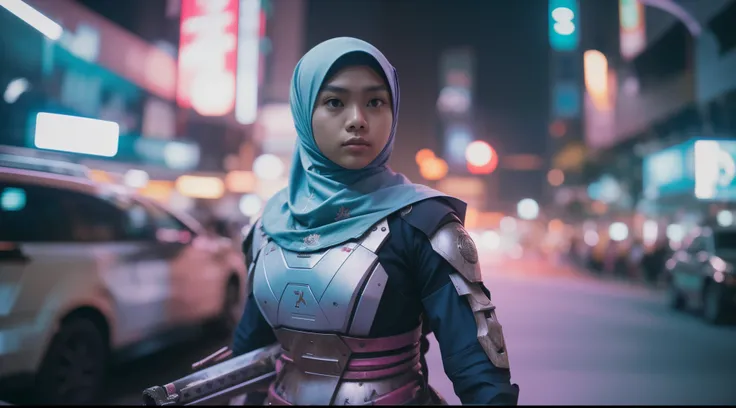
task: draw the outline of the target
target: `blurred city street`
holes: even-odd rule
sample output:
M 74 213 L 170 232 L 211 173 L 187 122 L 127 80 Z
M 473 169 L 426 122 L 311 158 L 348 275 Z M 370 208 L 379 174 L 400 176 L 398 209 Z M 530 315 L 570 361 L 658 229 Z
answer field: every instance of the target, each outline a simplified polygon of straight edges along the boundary
M 602 281 L 575 275 L 568 270 L 529 260 L 515 261 L 508 260 L 485 266 L 486 279 L 503 324 L 511 358 L 513 381 L 521 387 L 519 403 L 524 405 L 547 404 L 585 404 L 602 405 L 627 404 L 735 404 L 736 398 L 732 383 L 736 375 L 736 326 L 712 327 L 693 316 L 674 313 L 667 308 L 663 294 L 626 284 Z M 195 340 L 124 367 L 115 375 L 107 403 L 118 404 L 139 404 L 141 391 L 147 386 L 159 385 L 185 374 L 189 364 L 221 346 L 222 342 Z M 444 373 L 437 346 L 433 341 L 428 357 L 431 382 L 452 405 L 460 403 Z M 521 269 L 532 265 L 539 266 L 537 270 Z
M 400 370 L 414 370 L 412 345 L 370 337 L 414 326 L 423 311 L 443 316 L 436 331 L 461 332 L 462 309 L 442 306 L 433 313 L 415 289 L 436 287 L 433 281 L 413 282 L 430 275 L 423 256 L 438 252 L 460 272 L 477 255 L 502 324 L 521 405 L 736 405 L 736 74 L 736 0 L 545 0 L 539 1 L 305 0 L 0 0 L 0 401 L 54 405 L 141 404 L 142 390 L 188 376 L 191 366 L 255 327 L 241 312 L 249 278 L 267 324 L 290 331 L 323 364 L 339 349 L 320 345 L 324 332 L 380 341 L 379 352 L 361 340 L 341 376 L 361 379 L 366 401 L 412 401 Z M 460 402 L 443 369 L 438 345 L 432 336 L 428 361 L 431 383 L 452 405 Z M 305 374 L 335 375 L 294 359 L 282 378 Z M 293 403 L 319 395 L 304 377 L 298 377 L 305 394 L 284 396 Z M 403 227 L 424 231 L 430 242 L 405 239 Z M 474 373 L 475 389 L 494 381 Z M 383 393 L 385 377 L 397 388 Z

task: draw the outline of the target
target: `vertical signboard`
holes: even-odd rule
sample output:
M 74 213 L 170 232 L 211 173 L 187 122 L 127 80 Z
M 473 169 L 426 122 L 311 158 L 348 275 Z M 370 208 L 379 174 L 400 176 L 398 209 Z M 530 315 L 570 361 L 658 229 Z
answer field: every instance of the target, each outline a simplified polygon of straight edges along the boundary
M 645 10 L 643 4 L 638 0 L 619 0 L 620 41 L 620 48 L 621 56 L 626 60 L 630 60 L 637 56 L 646 46 L 646 37 Z
M 438 110 L 440 114 L 446 117 L 457 116 L 466 116 L 470 113 L 473 100 L 474 74 L 473 70 L 474 58 L 472 51 L 468 48 L 458 48 L 446 51 L 441 55 L 440 71 L 441 79 L 440 77 L 441 89 L 438 101 Z
M 549 5 L 548 17 L 550 46 L 556 51 L 573 51 L 577 49 L 580 41 L 579 28 L 579 9 L 578 0 L 549 0 L 548 7 Z
M 474 140 L 472 123 L 474 76 L 474 56 L 472 50 L 468 48 L 458 48 L 445 51 L 441 56 L 440 67 L 440 92 L 437 103 L 437 109 L 442 122 L 442 128 L 444 144 L 443 155 L 451 172 L 466 173 L 465 152 L 467 146 Z
M 202 116 L 223 116 L 232 112 L 235 106 L 236 96 L 236 82 L 238 30 L 238 0 L 182 0 L 181 9 L 180 41 L 178 69 L 177 103 L 184 108 L 192 108 Z
M 581 116 L 584 109 L 582 82 L 582 65 L 581 54 L 579 50 L 581 37 L 579 0 L 548 0 L 548 39 L 550 47 L 550 64 L 549 68 L 550 90 L 549 132 L 552 139 L 547 144 L 547 158 L 550 163 L 566 162 L 568 153 L 576 150 L 581 138 Z M 577 183 L 578 168 L 572 166 L 565 174 L 564 183 L 569 186 Z M 555 189 L 559 187 L 550 185 L 549 198 L 556 197 Z
M 551 109 L 552 119 L 575 119 L 579 117 L 582 110 L 582 102 L 581 98 L 582 94 L 581 84 L 582 70 L 582 64 L 579 52 L 552 52 L 550 57 L 551 81 Z
M 605 55 L 601 52 L 597 50 L 589 50 L 584 53 L 584 81 L 586 89 L 598 110 L 607 111 L 612 109 L 609 88 L 609 78 L 608 61 Z
M 260 81 L 259 70 L 261 64 L 260 45 L 261 38 L 265 33 L 265 16 L 262 12 L 259 0 L 240 0 L 238 37 L 237 82 L 235 117 L 239 123 L 248 125 L 255 122 L 258 108 L 258 89 Z

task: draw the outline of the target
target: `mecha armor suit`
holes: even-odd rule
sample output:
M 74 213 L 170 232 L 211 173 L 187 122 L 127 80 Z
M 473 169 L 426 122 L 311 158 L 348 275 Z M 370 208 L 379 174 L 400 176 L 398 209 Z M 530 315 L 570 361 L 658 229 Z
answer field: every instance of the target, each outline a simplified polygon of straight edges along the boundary
M 442 199 L 429 199 L 410 206 L 377 223 L 364 236 L 321 251 L 305 253 L 288 252 L 269 240 L 258 221 L 243 244 L 249 268 L 249 295 L 241 323 L 235 335 L 233 353 L 237 355 L 278 342 L 283 350 L 276 363 L 276 378 L 267 390 L 266 403 L 272 405 L 431 405 L 445 402 L 428 384 L 425 355 L 428 345 L 425 336 L 432 330 L 440 344 L 445 370 L 464 404 L 517 404 L 518 386 L 510 384 L 509 361 L 503 335 L 487 290 L 483 284 L 475 246 L 463 227 L 456 211 Z

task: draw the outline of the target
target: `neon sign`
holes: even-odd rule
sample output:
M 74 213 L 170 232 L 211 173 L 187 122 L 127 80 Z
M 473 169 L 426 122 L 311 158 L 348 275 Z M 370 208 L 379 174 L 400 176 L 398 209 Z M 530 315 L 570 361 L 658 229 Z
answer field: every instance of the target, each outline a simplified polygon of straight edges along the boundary
M 548 6 L 549 10 L 548 14 L 549 36 L 550 45 L 553 50 L 563 52 L 576 50 L 580 42 L 579 23 L 579 7 L 578 0 L 549 0 Z
M 232 112 L 235 106 L 236 96 L 237 47 L 238 39 L 238 0 L 182 0 L 181 11 L 180 42 L 178 72 L 177 103 L 184 108 L 192 108 L 202 116 L 223 116 Z

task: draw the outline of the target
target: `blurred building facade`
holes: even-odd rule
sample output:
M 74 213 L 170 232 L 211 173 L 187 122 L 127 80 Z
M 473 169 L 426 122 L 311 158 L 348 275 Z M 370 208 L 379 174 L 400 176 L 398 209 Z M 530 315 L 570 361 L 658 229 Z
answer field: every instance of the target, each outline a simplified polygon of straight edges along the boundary
M 736 194 L 736 120 L 736 33 L 733 23 L 736 19 L 736 0 L 716 0 L 705 2 L 694 0 L 619 0 L 616 25 L 610 26 L 612 11 L 602 12 L 608 2 L 583 2 L 582 15 L 582 132 L 585 156 L 580 181 L 554 190 L 558 204 L 575 204 L 584 215 L 627 222 L 632 231 L 639 231 L 646 220 L 654 220 L 664 227 L 673 223 L 697 223 L 731 206 Z
M 157 181 L 157 198 L 168 199 L 170 195 L 201 199 L 216 207 L 237 210 L 241 195 L 255 193 L 261 201 L 275 191 L 273 179 L 259 184 L 270 188 L 260 192 L 252 164 L 260 152 L 272 152 L 279 143 L 266 143 L 272 136 L 293 149 L 295 134 L 282 135 L 273 127 L 288 110 L 288 90 L 291 72 L 302 51 L 304 9 L 302 0 L 233 0 L 200 4 L 193 0 L 29 0 L 24 3 L 32 8 L 31 19 L 18 17 L 17 11 L 0 7 L 0 63 L 0 84 L 5 91 L 0 110 L 3 126 L 0 144 L 28 148 L 33 152 L 51 153 L 62 159 L 81 162 L 96 170 L 100 179 L 106 174 L 122 176 L 131 169 L 144 170 L 152 183 Z M 39 112 L 109 121 L 117 124 L 116 151 L 111 155 L 80 154 L 70 147 L 61 153 L 38 149 L 36 116 Z M 201 182 L 222 192 L 216 196 L 198 197 L 196 191 L 179 191 L 177 179 L 186 174 L 202 178 Z M 273 151 L 288 159 L 291 155 Z M 282 170 L 288 163 L 276 163 Z M 60 30 L 49 34 L 48 27 Z
M 163 149 L 166 141 L 183 138 L 186 131 L 186 123 L 175 103 L 176 67 L 176 55 L 172 48 L 154 46 L 77 2 L 62 0 L 58 1 L 39 1 L 27 3 L 61 27 L 63 33 L 59 39 L 49 38 L 5 9 L 0 10 L 4 24 L 3 42 L 8 48 L 3 54 L 4 83 L 7 96 L 3 101 L 7 116 L 14 124 L 4 135 L 3 144 L 34 147 L 34 114 L 44 111 L 110 121 L 118 124 L 121 137 L 117 161 L 128 163 L 143 163 L 166 166 L 160 151 L 152 157 L 137 154 L 141 146 L 150 151 Z M 175 170 L 189 170 L 197 167 L 192 160 Z M 136 147 L 139 138 L 150 138 L 152 142 Z

